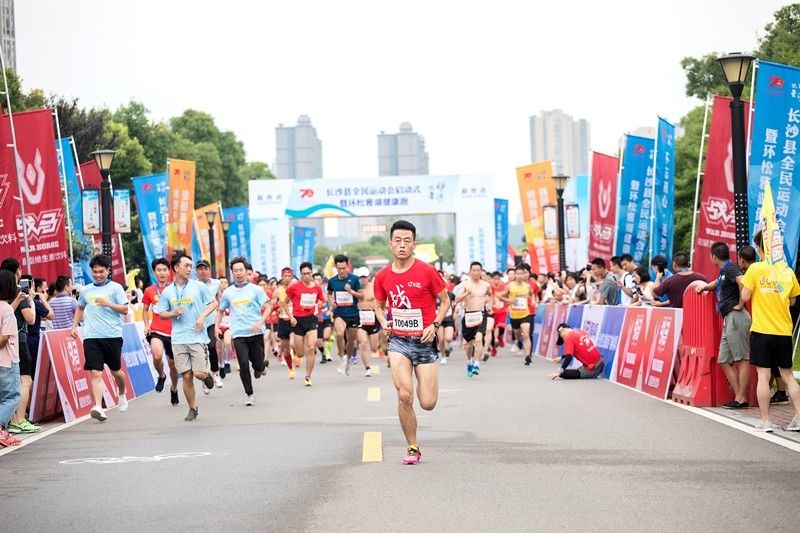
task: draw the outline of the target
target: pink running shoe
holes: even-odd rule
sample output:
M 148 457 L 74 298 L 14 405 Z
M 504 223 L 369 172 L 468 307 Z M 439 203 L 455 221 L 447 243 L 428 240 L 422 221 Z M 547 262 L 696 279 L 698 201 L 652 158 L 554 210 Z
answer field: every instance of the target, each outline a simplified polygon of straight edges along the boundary
M 421 453 L 418 447 L 414 446 L 409 446 L 407 449 L 407 453 L 402 462 L 407 465 L 412 465 L 416 464 L 420 461 L 421 457 Z

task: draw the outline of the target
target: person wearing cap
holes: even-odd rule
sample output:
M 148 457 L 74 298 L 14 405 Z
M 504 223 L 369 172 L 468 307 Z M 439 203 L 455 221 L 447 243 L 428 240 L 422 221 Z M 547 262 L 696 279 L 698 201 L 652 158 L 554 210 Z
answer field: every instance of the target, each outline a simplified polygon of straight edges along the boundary
M 604 361 L 601 354 L 588 333 L 579 329 L 574 329 L 564 322 L 558 326 L 557 331 L 558 336 L 557 345 L 563 345 L 563 353 L 560 371 L 547 375 L 551 380 L 559 377 L 566 379 L 591 379 L 596 378 L 602 374 L 604 369 Z M 575 358 L 583 365 L 578 368 L 569 368 Z
M 216 313 L 212 313 L 206 319 L 205 325 L 209 339 L 208 349 L 209 353 L 210 366 L 214 382 L 216 388 L 223 388 L 223 383 L 219 375 L 219 359 L 217 349 L 217 338 L 215 334 L 215 327 Z M 211 266 L 209 261 L 205 259 L 200 259 L 196 264 L 197 280 L 205 285 L 215 300 L 220 292 L 220 281 L 212 277 Z M 203 385 L 203 392 L 207 395 L 211 391 Z

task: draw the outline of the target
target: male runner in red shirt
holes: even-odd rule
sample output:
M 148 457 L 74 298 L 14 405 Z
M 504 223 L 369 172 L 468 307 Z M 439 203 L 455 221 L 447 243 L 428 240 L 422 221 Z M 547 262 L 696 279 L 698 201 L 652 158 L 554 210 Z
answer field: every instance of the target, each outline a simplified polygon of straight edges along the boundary
M 437 331 L 450 305 L 450 301 L 444 281 L 433 267 L 414 258 L 413 253 L 416 243 L 416 227 L 409 222 L 400 219 L 393 224 L 390 233 L 390 248 L 394 258 L 392 262 L 381 270 L 374 279 L 374 291 L 376 303 L 376 318 L 384 330 L 390 331 L 390 335 L 387 349 L 394 383 L 398 394 L 398 414 L 408 446 L 404 464 L 417 464 L 422 456 L 416 440 L 417 421 L 413 408 L 414 388 L 412 374 L 416 375 L 418 399 L 421 407 L 428 412 L 434 408 L 438 399 L 437 350 L 435 341 Z M 391 322 L 386 320 L 387 307 L 391 314 Z M 440 301 L 438 309 L 436 303 L 437 295 Z
M 294 350 L 299 357 L 306 356 L 306 375 L 304 382 L 306 387 L 312 386 L 311 376 L 314 368 L 314 357 L 316 346 L 318 324 L 317 311 L 317 304 L 325 304 L 326 298 L 321 287 L 314 282 L 312 266 L 310 262 L 305 262 L 300 265 L 301 282 L 290 285 L 286 292 L 287 297 L 292 303 L 291 311 L 285 301 L 280 302 L 282 310 L 288 314 L 294 336 Z
M 564 345 L 561 367 L 560 371 L 549 375 L 550 380 L 559 377 L 565 379 L 589 379 L 596 378 L 601 375 L 604 369 L 604 361 L 601 354 L 588 333 L 578 329 L 572 329 L 567 323 L 561 323 L 557 329 L 558 334 L 557 345 Z M 572 362 L 573 357 L 582 363 L 581 367 L 572 369 L 568 368 Z
M 166 378 L 163 367 L 163 357 L 166 353 L 170 372 L 171 387 L 170 389 L 172 405 L 178 405 L 179 401 L 177 388 L 178 374 L 174 363 L 171 342 L 172 320 L 162 320 L 159 315 L 153 311 L 163 292 L 170 283 L 171 268 L 169 262 L 166 258 L 158 258 L 152 261 L 151 266 L 157 281 L 145 289 L 142 300 L 144 310 L 143 314 L 144 332 L 151 349 L 154 366 L 159 375 L 155 388 L 156 392 L 162 392 Z

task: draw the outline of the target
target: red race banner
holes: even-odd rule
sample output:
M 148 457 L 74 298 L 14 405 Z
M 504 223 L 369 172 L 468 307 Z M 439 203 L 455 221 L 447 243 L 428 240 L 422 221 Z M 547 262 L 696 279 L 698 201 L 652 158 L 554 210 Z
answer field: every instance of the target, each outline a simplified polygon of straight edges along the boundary
M 40 341 L 35 373 L 35 379 L 32 390 L 30 404 L 30 419 L 34 422 L 41 422 L 63 417 L 57 385 L 51 362 L 51 356 L 47 336 L 52 334 L 52 330 L 42 332 Z
M 593 151 L 591 181 L 590 228 L 588 256 L 590 260 L 598 257 L 607 259 L 614 255 L 614 242 L 616 223 L 617 187 L 617 178 L 619 166 L 618 158 L 599 153 Z
M 734 207 L 730 107 L 731 98 L 715 95 L 712 110 L 705 169 L 702 186 L 699 209 L 698 228 L 693 258 L 693 270 L 702 273 L 709 279 L 717 278 L 720 270 L 710 261 L 710 247 L 714 242 L 721 241 L 729 245 L 732 261 L 736 261 L 735 230 L 735 214 Z M 750 114 L 750 103 L 744 100 L 745 132 L 747 130 Z
M 660 308 L 655 308 L 651 310 L 650 324 L 648 328 L 650 332 L 650 343 L 643 362 L 641 390 L 646 393 L 665 400 L 668 394 L 673 372 L 682 325 L 682 309 Z
M 112 276 L 112 280 L 124 286 L 126 285 L 126 272 L 122 250 L 121 234 L 112 234 L 112 259 L 113 263 Z M 101 189 L 102 176 L 100 170 L 95 161 L 90 161 L 80 165 L 80 169 L 83 189 Z M 102 253 L 102 234 L 92 236 L 94 243 L 93 255 Z
M 16 151 L 12 148 L 11 123 L 8 115 L 0 116 L 0 211 L 3 215 L 0 219 L 0 256 L 18 258 L 24 273 L 30 272 L 35 276 L 53 280 L 60 275 L 71 273 L 65 230 L 64 203 L 58 168 L 58 160 L 55 146 L 52 113 L 49 108 L 36 111 L 13 113 L 13 124 L 16 136 Z M 27 253 L 31 265 L 27 265 L 20 198 L 24 204 L 26 233 L 28 241 Z
M 617 382 L 633 388 L 640 388 L 640 382 L 642 363 L 646 356 L 649 348 L 649 335 L 648 320 L 651 309 L 644 307 L 640 308 L 631 307 L 626 309 L 625 317 L 621 332 L 615 364 L 615 370 L 612 374 L 612 379 Z

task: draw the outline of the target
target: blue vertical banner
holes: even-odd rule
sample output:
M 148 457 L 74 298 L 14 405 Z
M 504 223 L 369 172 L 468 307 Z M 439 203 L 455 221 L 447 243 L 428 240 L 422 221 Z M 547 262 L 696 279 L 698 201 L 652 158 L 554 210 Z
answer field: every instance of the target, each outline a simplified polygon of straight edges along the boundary
M 167 253 L 168 194 L 168 178 L 166 173 L 152 175 L 133 178 L 133 182 L 142 240 L 145 251 L 148 271 L 150 275 L 151 282 L 156 282 L 150 263 L 156 258 L 165 257 Z
M 300 263 L 308 261 L 313 263 L 316 232 L 315 228 L 311 227 L 295 226 L 292 233 L 292 267 L 295 273 L 299 274 Z
M 496 199 L 494 201 L 495 227 L 496 257 L 496 270 L 502 272 L 507 268 L 509 231 L 508 208 L 509 203 L 507 199 Z
M 59 172 L 62 173 L 61 178 L 62 183 L 66 183 L 66 204 L 69 211 L 74 242 L 80 245 L 84 252 L 85 258 L 75 258 L 72 274 L 75 283 L 85 285 L 93 282 L 89 265 L 89 260 L 92 254 L 93 246 L 93 241 L 91 237 L 83 234 L 83 229 L 81 185 L 77 172 L 77 166 L 73 155 L 72 138 L 56 139 L 56 149 L 63 159 L 63 168 L 59 164 Z M 68 244 L 73 247 L 73 242 Z
M 658 125 L 658 140 L 656 144 L 655 163 L 655 191 L 653 217 L 653 230 L 650 256 L 663 255 L 668 258 L 672 257 L 674 222 L 675 153 L 675 126 L 659 116 Z
M 229 227 L 227 237 L 228 254 L 230 259 L 239 256 L 249 257 L 249 252 L 248 245 L 250 238 L 249 214 L 247 204 L 223 209 L 223 215 L 224 219 L 229 222 Z
M 765 185 L 769 181 L 774 197 L 776 219 L 784 237 L 784 253 L 791 268 L 795 268 L 800 237 L 800 216 L 789 208 L 800 205 L 800 178 L 797 167 L 798 139 L 800 135 L 800 69 L 784 65 L 759 61 L 755 90 L 755 100 L 756 112 L 753 120 L 751 154 L 748 184 L 749 221 L 751 229 L 751 237 L 761 228 L 760 224 Z
M 619 202 L 616 247 L 616 255 L 631 254 L 637 263 L 641 263 L 648 248 L 648 240 L 650 232 L 653 178 L 654 139 L 627 135 L 623 155 L 619 192 Z
M 600 327 L 599 333 L 595 340 L 596 346 L 601 353 L 604 360 L 605 366 L 603 375 L 607 380 L 611 375 L 613 365 L 618 346 L 625 315 L 625 307 L 619 307 L 605 306 L 603 317 Z M 628 354 L 623 353 L 619 356 L 623 358 Z

